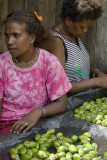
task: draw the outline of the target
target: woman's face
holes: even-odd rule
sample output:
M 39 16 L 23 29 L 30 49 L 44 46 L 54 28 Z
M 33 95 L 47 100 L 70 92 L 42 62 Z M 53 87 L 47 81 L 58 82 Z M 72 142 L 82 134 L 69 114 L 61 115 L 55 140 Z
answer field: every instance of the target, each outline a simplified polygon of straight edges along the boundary
M 67 29 L 68 33 L 72 35 L 77 38 L 78 38 L 86 32 L 88 31 L 89 24 L 90 25 L 91 25 L 93 21 L 91 20 L 87 20 L 83 19 L 83 20 L 75 22 L 71 20 L 68 20 L 68 23 L 66 23 L 67 25 Z
M 27 34 L 26 31 L 25 25 L 24 23 L 20 23 L 13 21 L 9 22 L 8 21 L 5 25 L 5 30 L 4 35 L 5 33 L 5 39 L 7 47 L 9 51 L 13 58 L 14 57 L 18 57 L 29 54 L 32 48 L 33 46 L 34 48 L 34 37 L 31 37 L 33 36 Z

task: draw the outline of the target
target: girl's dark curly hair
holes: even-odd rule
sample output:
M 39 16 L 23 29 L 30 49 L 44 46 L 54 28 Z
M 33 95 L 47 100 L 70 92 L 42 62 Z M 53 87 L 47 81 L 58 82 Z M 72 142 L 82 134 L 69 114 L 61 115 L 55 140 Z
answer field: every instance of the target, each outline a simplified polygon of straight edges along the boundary
M 20 23 L 24 23 L 26 27 L 26 33 L 29 34 L 34 34 L 36 35 L 36 39 L 34 43 L 34 46 L 37 47 L 39 43 L 45 39 L 45 37 L 46 39 L 48 34 L 46 30 L 46 29 L 43 24 L 42 24 L 34 13 L 30 11 L 24 10 L 17 10 L 19 11 L 15 11 L 9 14 L 4 22 L 6 24 L 7 22 L 14 21 Z
M 100 0 L 64 0 L 62 6 L 61 10 L 61 14 L 60 15 L 62 19 L 66 19 L 64 18 L 69 17 L 70 19 L 74 21 L 78 21 L 84 19 L 96 20 L 96 19 L 100 17 L 102 12 L 101 5 L 99 1 Z

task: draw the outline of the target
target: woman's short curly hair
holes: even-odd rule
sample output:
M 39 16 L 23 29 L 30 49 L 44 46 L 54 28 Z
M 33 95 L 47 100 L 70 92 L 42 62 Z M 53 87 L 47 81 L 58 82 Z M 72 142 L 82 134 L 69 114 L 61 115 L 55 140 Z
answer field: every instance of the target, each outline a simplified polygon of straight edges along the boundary
M 36 39 L 34 43 L 34 47 L 35 46 L 37 47 L 39 43 L 45 39 L 46 37 L 47 39 L 48 33 L 46 27 L 41 23 L 43 22 L 40 22 L 38 18 L 34 13 L 35 12 L 33 12 L 26 10 L 16 10 L 18 11 L 14 11 L 8 15 L 4 22 L 6 24 L 8 22 L 13 21 L 17 22 L 21 24 L 24 23 L 26 27 L 25 30 L 26 28 L 26 33 L 30 35 L 30 34 L 34 34 L 36 35 Z
M 82 19 L 88 19 L 95 20 L 100 17 L 102 12 L 101 5 L 99 0 L 64 0 L 62 6 L 61 10 L 61 14 L 60 15 L 62 19 L 66 19 L 64 18 L 68 17 L 72 20 L 74 21 L 78 21 Z

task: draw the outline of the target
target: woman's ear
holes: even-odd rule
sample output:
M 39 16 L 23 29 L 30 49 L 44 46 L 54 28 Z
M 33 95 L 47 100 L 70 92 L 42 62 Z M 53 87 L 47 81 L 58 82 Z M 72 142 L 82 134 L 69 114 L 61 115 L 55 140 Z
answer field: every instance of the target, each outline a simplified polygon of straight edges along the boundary
M 69 17 L 66 17 L 65 20 L 66 25 L 68 26 L 69 25 L 71 21 Z
M 66 25 L 68 26 L 73 24 L 74 22 L 68 17 L 66 17 L 65 20 Z
M 31 42 L 31 44 L 34 44 L 35 39 L 36 41 L 36 36 L 33 34 L 31 34 L 30 36 Z

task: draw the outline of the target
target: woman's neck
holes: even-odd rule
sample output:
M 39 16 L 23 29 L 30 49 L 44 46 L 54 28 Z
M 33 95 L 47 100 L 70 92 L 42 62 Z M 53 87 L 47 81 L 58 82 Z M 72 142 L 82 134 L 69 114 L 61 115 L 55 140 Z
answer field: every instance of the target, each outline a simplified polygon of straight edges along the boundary
M 37 61 L 39 54 L 39 52 L 37 48 L 33 50 L 31 50 L 33 51 L 29 53 L 29 54 L 21 56 L 22 57 L 16 57 L 12 58 L 14 63 L 19 67 L 22 68 L 27 68 L 33 66 L 36 61 Z
M 64 22 L 61 22 L 56 26 L 56 30 L 67 39 L 70 41 L 71 41 L 75 44 L 78 45 L 77 42 L 77 38 L 71 34 L 67 31 L 67 28 Z

